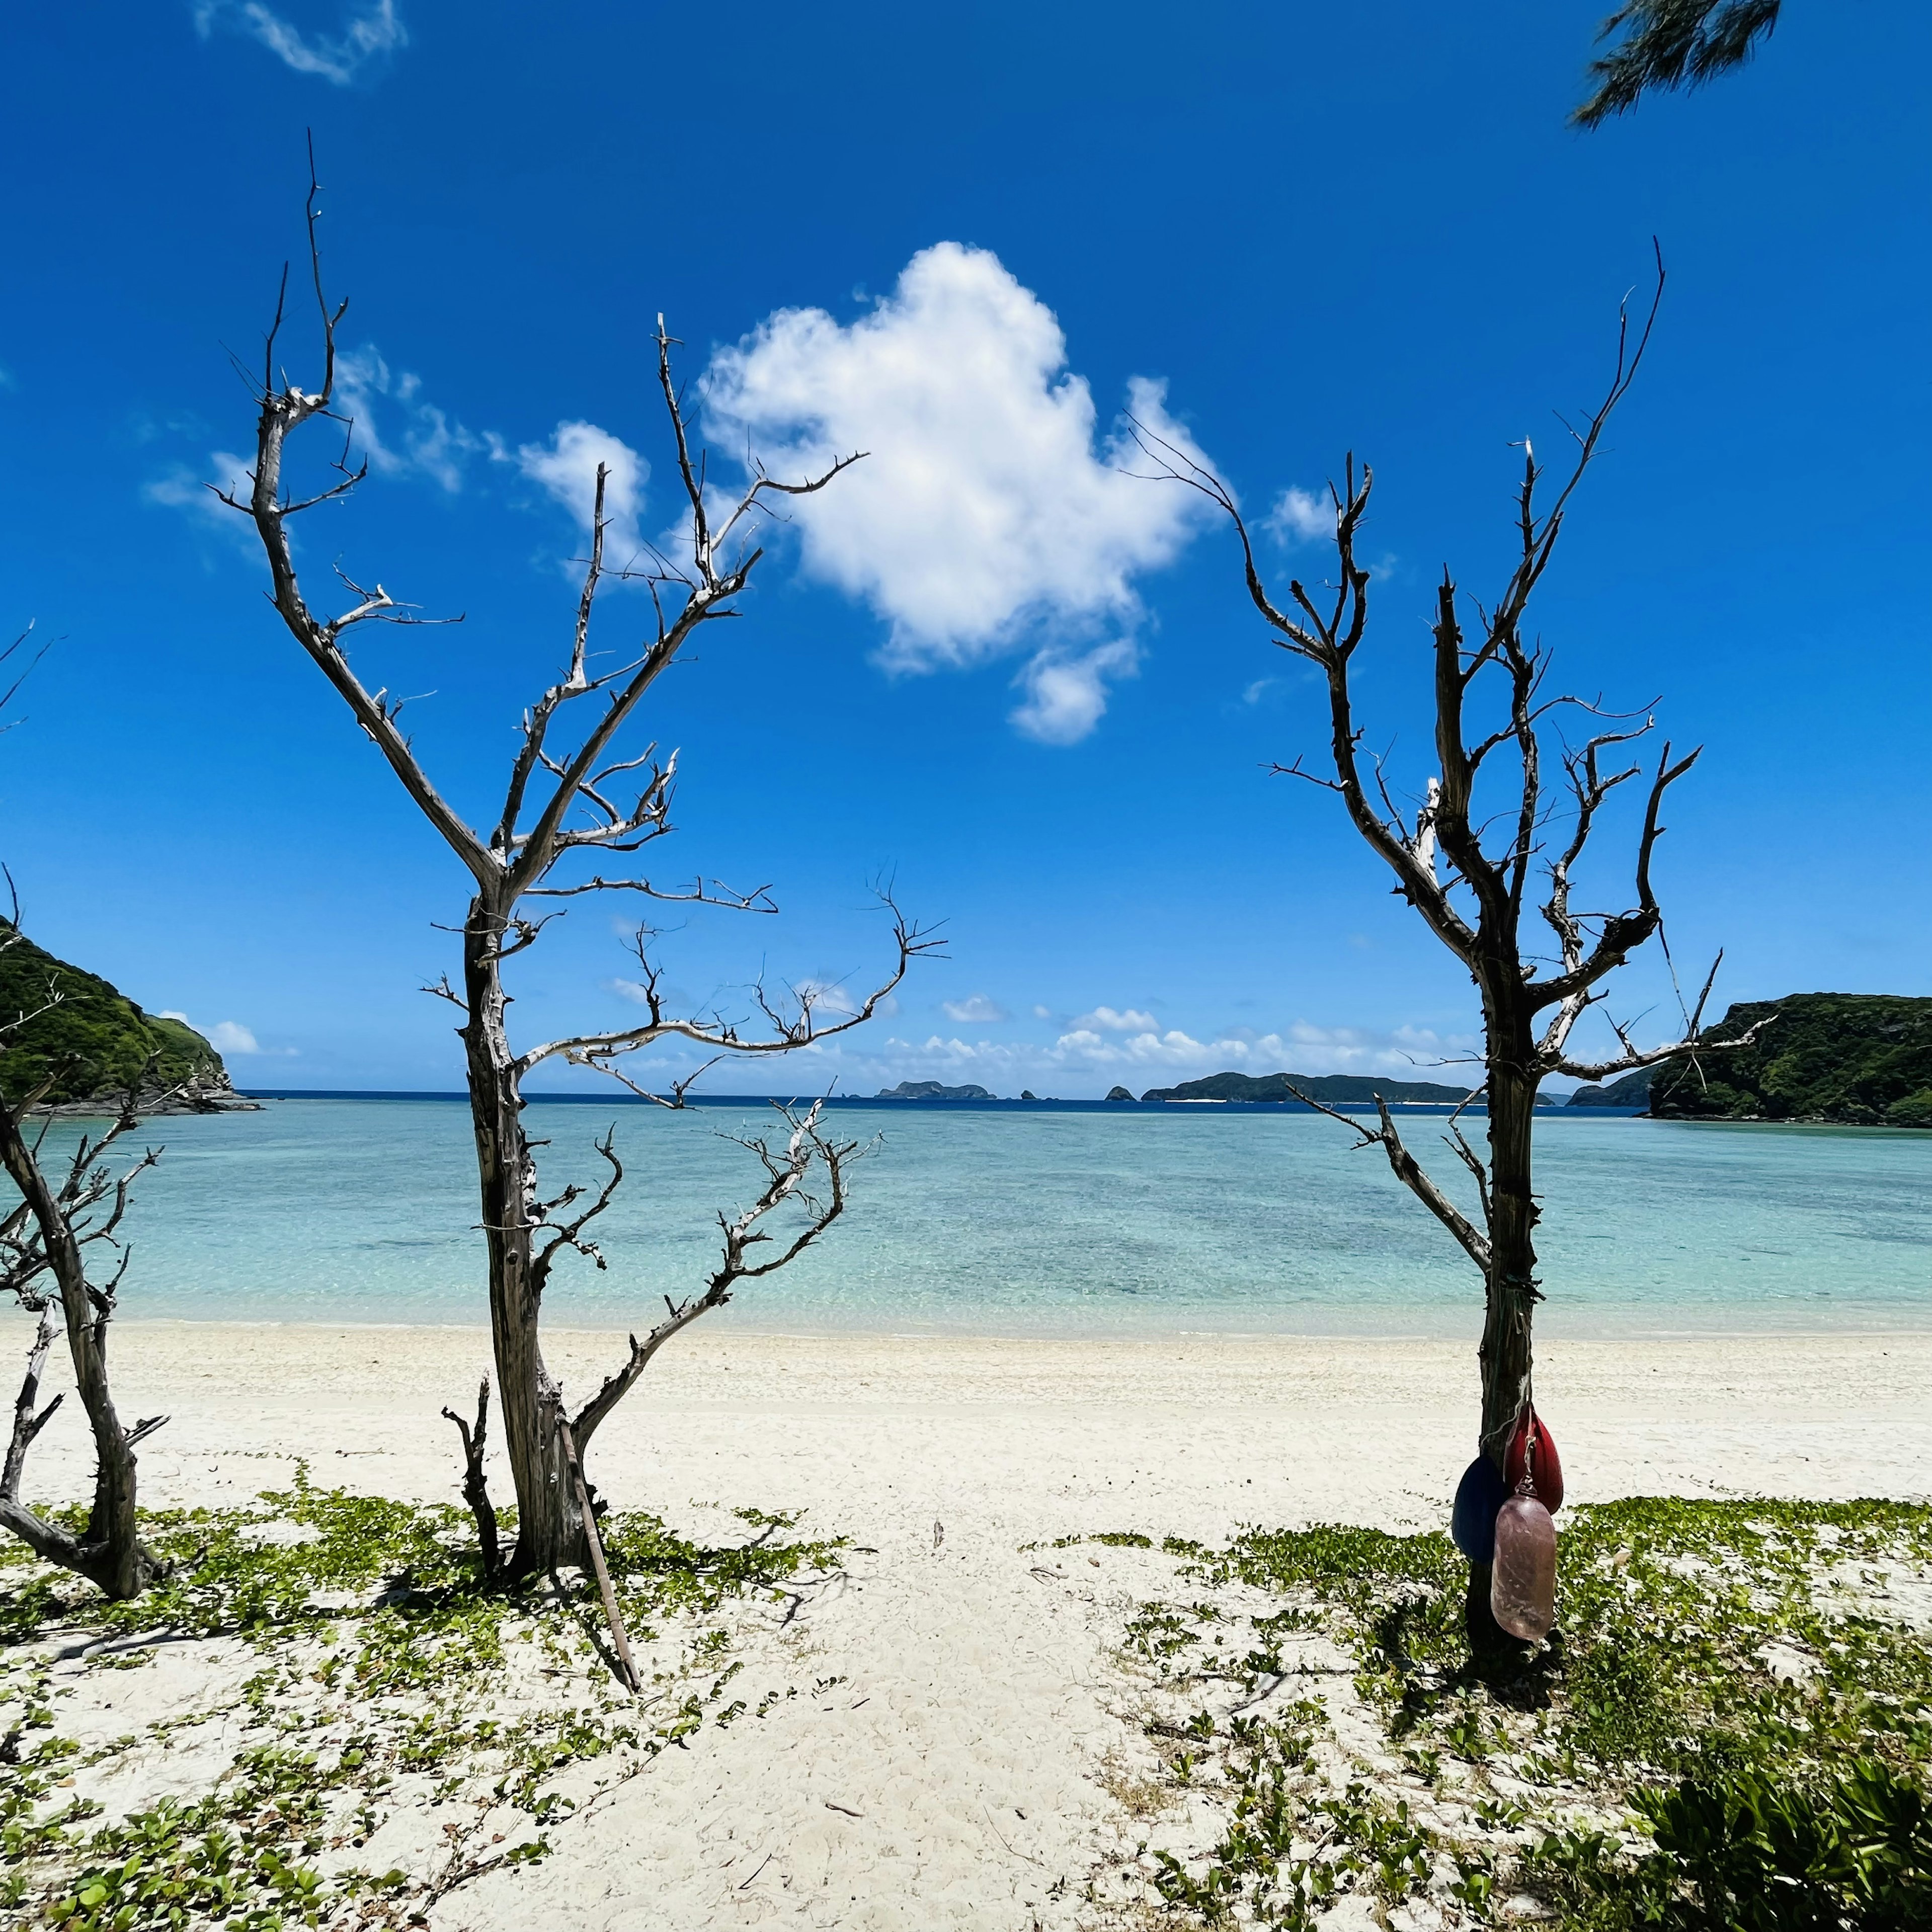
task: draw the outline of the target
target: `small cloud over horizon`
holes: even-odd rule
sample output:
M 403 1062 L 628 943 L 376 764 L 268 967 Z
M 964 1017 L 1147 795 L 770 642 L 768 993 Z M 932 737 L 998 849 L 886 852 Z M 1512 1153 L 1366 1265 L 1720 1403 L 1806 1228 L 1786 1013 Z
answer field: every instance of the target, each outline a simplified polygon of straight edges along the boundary
M 262 1057 L 298 1057 L 299 1050 L 295 1048 L 263 1048 L 253 1030 L 244 1023 L 226 1018 L 205 1027 L 196 1024 L 184 1012 L 168 1010 L 161 1011 L 158 1016 L 190 1026 L 202 1036 L 222 1056 Z
M 1153 1032 L 1157 1024 L 1151 1012 L 1131 1008 L 1118 1011 L 1103 1004 L 1070 1022 L 1072 1030 L 1141 1034 Z
M 1115 1084 L 1140 1091 L 1227 1070 L 1253 1075 L 1358 1073 L 1472 1085 L 1478 1077 L 1462 1064 L 1477 1049 L 1477 1036 L 1410 1026 L 1387 1030 L 1322 1026 L 1300 1020 L 1264 1032 L 1235 1026 L 1196 1036 L 1178 1027 L 1160 1030 L 1147 1012 L 1100 1007 L 1065 1026 L 1051 1042 L 932 1034 L 919 1040 L 894 1035 L 874 1045 L 835 1039 L 805 1048 L 778 1064 L 790 1068 L 797 1092 L 824 1091 L 833 1082 L 846 1094 L 866 1094 L 912 1079 L 982 1084 L 997 1094 L 1015 1096 L 1023 1089 L 1064 1098 L 1100 1097 Z M 731 1093 L 745 1076 L 728 1064 L 705 1077 L 698 1090 Z M 696 1067 L 670 1055 L 648 1077 L 666 1082 Z M 980 1012 L 984 994 L 941 1005 Z M 978 1026 L 996 1022 L 946 1012 L 953 1024 Z
M 958 1024 L 989 1024 L 1004 1022 L 1010 1016 L 985 994 L 975 992 L 964 1000 L 941 1002 L 941 1010 L 946 1018 Z

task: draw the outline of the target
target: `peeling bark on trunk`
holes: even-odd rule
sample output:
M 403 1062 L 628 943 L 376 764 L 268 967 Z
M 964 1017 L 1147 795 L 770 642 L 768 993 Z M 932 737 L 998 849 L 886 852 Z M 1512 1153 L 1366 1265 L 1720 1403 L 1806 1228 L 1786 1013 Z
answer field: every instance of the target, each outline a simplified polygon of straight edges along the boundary
M 508 1567 L 512 1577 L 542 1576 L 555 1568 L 587 1565 L 588 1549 L 557 1427 L 562 1395 L 543 1358 L 540 1337 L 542 1286 L 536 1250 L 537 1179 L 533 1156 L 524 1130 L 518 1072 L 508 1036 L 500 958 L 503 919 L 481 896 L 473 903 L 464 936 L 464 985 L 470 1018 L 463 1031 L 477 1156 L 482 1222 L 486 1244 L 490 1324 L 502 1430 L 518 1510 L 517 1539 Z
M 1486 1280 L 1486 1316 L 1479 1355 L 1482 1396 L 1480 1439 L 1483 1451 L 1502 1470 L 1514 1426 L 1531 1400 L 1533 1314 L 1540 1296 L 1534 1235 L 1539 1215 L 1532 1187 L 1532 1150 L 1537 1088 L 1534 1077 L 1524 1077 L 1532 1046 L 1527 1016 L 1505 1012 L 1490 1022 L 1490 1042 L 1487 1065 L 1490 1264 Z M 1507 1028 L 1501 1053 L 1494 1036 Z

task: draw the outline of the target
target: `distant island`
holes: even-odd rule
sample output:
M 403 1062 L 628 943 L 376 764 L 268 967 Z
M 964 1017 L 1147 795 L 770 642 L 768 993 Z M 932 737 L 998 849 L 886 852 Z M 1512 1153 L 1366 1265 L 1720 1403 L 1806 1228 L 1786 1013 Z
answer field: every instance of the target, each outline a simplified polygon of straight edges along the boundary
M 1359 1076 L 1312 1076 L 1290 1072 L 1256 1076 L 1225 1071 L 1171 1088 L 1149 1089 L 1140 1096 L 1143 1102 L 1209 1101 L 1294 1104 L 1299 1094 L 1330 1105 L 1372 1103 L 1378 1095 L 1393 1103 L 1455 1105 L 1469 1100 L 1472 1090 L 1466 1087 Z M 1133 1096 L 1118 1087 L 1106 1097 L 1131 1100 Z
M 237 1098 L 220 1056 L 208 1040 L 183 1022 L 148 1014 L 106 980 L 59 959 L 0 920 L 0 1018 L 30 1014 L 0 1054 L 0 1089 L 16 1099 L 51 1076 L 47 1106 L 76 1108 L 120 1099 L 152 1060 L 143 1090 L 157 1094 L 176 1088 L 189 1090 L 178 1105 L 194 1112 L 253 1106 Z
M 1580 1087 L 1572 1094 L 1568 1104 L 1581 1108 L 1642 1108 L 1647 1106 L 1654 1068 L 1642 1068 L 1606 1084 Z
M 1539 1106 L 1647 1112 L 1656 1119 L 1757 1120 L 1932 1127 L 1932 998 L 1819 993 L 1735 1004 L 1702 1036 L 1714 1046 L 1770 1016 L 1771 1023 L 1751 1047 L 1631 1072 L 1612 1082 L 1538 1096 Z M 1104 1095 L 1104 1104 L 1297 1104 L 1298 1094 L 1331 1106 L 1370 1106 L 1378 1096 L 1392 1105 L 1452 1106 L 1471 1101 L 1475 1090 L 1464 1085 L 1360 1075 L 1245 1074 L 1230 1070 L 1139 1094 L 1118 1083 Z M 877 1100 L 913 1102 L 991 1101 L 997 1097 L 983 1086 L 921 1081 L 880 1090 Z

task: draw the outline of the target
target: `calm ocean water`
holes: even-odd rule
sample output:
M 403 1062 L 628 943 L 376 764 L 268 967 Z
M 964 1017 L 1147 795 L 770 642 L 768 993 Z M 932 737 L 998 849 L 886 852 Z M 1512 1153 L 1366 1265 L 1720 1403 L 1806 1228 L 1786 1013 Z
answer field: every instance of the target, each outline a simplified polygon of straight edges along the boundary
M 836 1112 L 846 1137 L 884 1138 L 856 1172 L 848 1216 L 784 1274 L 750 1286 L 718 1319 L 756 1328 L 1128 1335 L 1190 1330 L 1466 1336 L 1480 1327 L 1474 1273 L 1372 1150 L 1355 1154 L 1335 1123 L 1277 1109 L 998 1109 L 850 1106 Z M 1582 1334 L 1932 1328 L 1932 1136 L 1822 1129 L 1695 1126 L 1558 1113 L 1539 1124 L 1546 1331 Z M 316 1099 L 275 1101 L 260 1113 L 152 1123 L 165 1158 L 142 1181 L 128 1224 L 135 1252 L 122 1295 L 122 1317 L 469 1324 L 484 1318 L 466 1108 L 440 1100 Z M 567 1256 L 550 1292 L 550 1318 L 563 1326 L 631 1326 L 700 1281 L 716 1252 L 715 1215 L 752 1194 L 756 1163 L 722 1136 L 772 1118 L 755 1102 L 689 1109 L 536 1102 L 527 1115 L 553 1181 L 596 1177 L 592 1137 L 613 1120 L 631 1178 L 602 1226 L 607 1273 Z M 1438 1118 L 1412 1116 L 1406 1136 L 1453 1184 Z

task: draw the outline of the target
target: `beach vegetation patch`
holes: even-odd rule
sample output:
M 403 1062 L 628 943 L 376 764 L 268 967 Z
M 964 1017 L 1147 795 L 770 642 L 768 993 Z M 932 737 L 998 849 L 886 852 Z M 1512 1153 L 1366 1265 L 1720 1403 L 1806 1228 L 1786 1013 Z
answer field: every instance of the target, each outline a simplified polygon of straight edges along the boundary
M 748 1541 L 700 1545 L 646 1514 L 610 1516 L 604 1540 L 644 1684 L 634 1696 L 620 1684 L 594 1592 L 557 1576 L 521 1588 L 485 1576 L 466 1511 L 315 1487 L 300 1469 L 293 1484 L 241 1508 L 151 1513 L 142 1531 L 170 1565 L 164 1579 L 137 1603 L 110 1602 L 20 1547 L 0 1556 L 0 1904 L 21 1922 L 100 1932 L 212 1923 L 268 1932 L 301 1926 L 405 1924 L 462 1885 L 550 1856 L 561 1830 L 706 1728 L 743 1718 L 742 1640 L 752 1618 L 775 1628 L 793 1602 L 839 1574 L 842 1540 L 797 1536 L 797 1515 L 748 1511 Z M 756 1715 L 801 1690 L 770 1689 Z M 188 1696 L 160 1695 L 162 1678 L 193 1687 Z
M 1194 1802 L 1143 1846 L 1131 1872 L 1180 1923 L 1306 1926 L 1346 1894 L 1406 1910 L 1406 1925 L 1478 1924 L 1508 1909 L 1577 1928 L 1875 1928 L 1932 1922 L 1932 1621 L 1924 1612 L 1932 1565 L 1932 1508 L 1882 1500 L 1830 1503 L 1635 1499 L 1576 1508 L 1564 1532 L 1559 1621 L 1547 1645 L 1472 1658 L 1464 1627 L 1462 1561 L 1448 1538 L 1333 1526 L 1248 1531 L 1178 1565 L 1175 1601 L 1144 1603 L 1126 1618 L 1119 1654 L 1147 1694 L 1142 1724 L 1168 1787 Z

